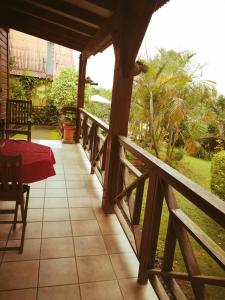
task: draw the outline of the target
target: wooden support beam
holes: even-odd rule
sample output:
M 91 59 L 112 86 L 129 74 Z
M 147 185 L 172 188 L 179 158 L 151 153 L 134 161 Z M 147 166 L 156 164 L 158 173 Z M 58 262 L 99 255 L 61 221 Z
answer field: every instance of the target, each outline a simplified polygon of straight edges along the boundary
M 86 75 L 86 71 L 87 59 L 81 55 L 80 54 L 79 63 L 79 70 L 78 85 L 77 104 L 76 130 L 75 135 L 75 142 L 78 143 L 79 143 L 80 133 L 81 128 L 80 127 L 80 113 L 79 109 L 84 107 L 85 88 Z
M 26 15 L 11 11 L 7 10 L 7 15 L 5 11 L 0 11 L 0 20 L 1 24 L 28 34 L 33 35 L 38 37 L 64 46 L 78 51 L 82 50 L 86 42 L 86 37 L 82 36 L 82 38 L 76 36 L 76 33 L 57 26 L 49 23 L 43 24 L 36 19 Z M 75 33 L 75 38 L 74 36 Z
M 134 1 L 124 0 L 118 9 L 118 13 L 114 14 L 108 22 L 108 27 L 102 28 L 101 32 L 98 33 L 85 49 L 84 52 L 89 54 L 94 52 L 108 36 L 112 36 L 115 55 L 115 63 L 111 110 L 110 120 L 109 135 L 107 147 L 107 155 L 105 175 L 103 190 L 103 203 L 102 201 L 103 210 L 107 213 L 112 213 L 116 195 L 121 191 L 121 176 L 119 172 L 120 168 L 119 145 L 117 138 L 118 135 L 127 136 L 133 80 L 133 68 L 137 54 L 152 14 L 155 8 L 156 0 L 148 1 L 150 0 Z
M 4 6 L 9 8 L 12 10 L 31 16 L 48 23 L 51 23 L 78 33 L 84 35 L 88 36 L 92 36 L 96 33 L 97 29 L 94 28 L 85 24 L 83 24 L 75 20 L 66 17 L 62 15 L 59 15 L 54 12 L 45 10 L 41 7 L 34 7 L 31 3 L 19 2 L 15 0 L 11 1 L 3 4 Z
M 56 13 L 60 15 L 65 15 L 73 19 L 78 20 L 83 23 L 88 24 L 96 28 L 100 26 L 105 22 L 105 18 L 101 16 L 84 9 L 80 7 L 65 1 L 40 0 L 25 0 L 25 2 L 28 2 L 35 6 L 41 7 L 47 10 L 47 11 L 51 11 Z

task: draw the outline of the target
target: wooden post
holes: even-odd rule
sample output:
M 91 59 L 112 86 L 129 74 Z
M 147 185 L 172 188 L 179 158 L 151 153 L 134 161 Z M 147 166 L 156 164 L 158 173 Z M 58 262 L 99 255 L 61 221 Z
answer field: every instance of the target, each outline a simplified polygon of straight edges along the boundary
M 109 129 L 109 133 L 107 147 L 107 156 L 106 161 L 104 182 L 103 189 L 103 197 L 102 206 L 105 213 L 113 213 L 113 205 L 114 199 L 120 189 L 119 187 L 120 181 L 120 172 L 119 145 L 117 140 L 117 136 L 120 135 L 127 136 L 128 130 L 128 124 L 132 90 L 133 78 L 132 72 L 126 76 L 124 76 L 124 66 L 122 57 L 121 52 L 121 47 L 114 44 L 115 58 L 115 63 L 114 76 L 113 87 L 112 100 L 110 122 Z
M 76 122 L 75 143 L 79 143 L 80 133 L 80 116 L 79 109 L 84 107 L 85 88 L 86 69 L 87 59 L 87 58 L 82 56 L 82 54 L 80 55 L 79 64 L 79 73 L 78 84 L 77 103 Z
M 103 194 L 102 207 L 105 213 L 113 213 L 114 200 L 115 196 L 119 193 L 122 188 L 122 182 L 120 176 L 119 143 L 118 145 L 117 136 L 120 135 L 127 136 L 128 130 L 128 124 L 130 108 L 133 80 L 133 70 L 137 54 L 155 6 L 158 0 L 148 1 L 150 0 L 144 0 L 140 3 L 136 1 L 130 1 L 126 0 L 121 3 L 120 15 L 119 13 L 111 33 L 112 34 L 115 57 L 115 63 L 113 87 L 111 111 L 107 149 L 106 167 L 103 188 Z

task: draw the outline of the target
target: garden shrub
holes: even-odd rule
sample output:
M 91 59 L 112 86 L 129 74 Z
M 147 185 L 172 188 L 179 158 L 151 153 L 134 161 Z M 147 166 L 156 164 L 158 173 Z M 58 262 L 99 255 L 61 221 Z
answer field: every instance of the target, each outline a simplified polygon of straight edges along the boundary
M 176 148 L 173 150 L 172 157 L 171 156 L 172 160 L 180 161 L 183 157 L 184 153 L 183 155 L 183 150 L 180 148 Z
M 58 121 L 59 115 L 58 111 L 55 106 L 45 106 L 41 107 L 34 107 L 32 113 L 32 123 L 35 125 L 41 125 L 54 126 L 58 126 Z
M 214 155 L 212 159 L 211 172 L 211 188 L 212 192 L 219 196 L 221 199 L 225 200 L 225 150 L 223 150 Z
M 21 82 L 20 83 L 20 79 L 14 76 L 12 78 L 10 75 L 9 82 L 9 98 L 12 99 L 18 100 L 22 100 L 26 99 L 25 94 L 25 90 Z

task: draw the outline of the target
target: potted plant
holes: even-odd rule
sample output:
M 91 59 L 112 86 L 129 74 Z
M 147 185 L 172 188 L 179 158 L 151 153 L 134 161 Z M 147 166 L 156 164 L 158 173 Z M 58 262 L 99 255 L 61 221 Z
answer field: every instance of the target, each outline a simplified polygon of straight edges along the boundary
M 63 138 L 62 142 L 67 144 L 71 144 L 74 143 L 75 124 L 75 116 L 70 114 L 65 114 L 62 118 L 62 134 Z

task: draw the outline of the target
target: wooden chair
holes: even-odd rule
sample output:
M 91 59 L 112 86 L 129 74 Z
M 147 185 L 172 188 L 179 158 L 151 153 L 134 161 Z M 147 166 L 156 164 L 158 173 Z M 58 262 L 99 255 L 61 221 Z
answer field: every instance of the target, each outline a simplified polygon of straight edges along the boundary
M 1 119 L 0 120 L 0 140 L 4 139 L 5 127 L 5 120 Z
M 0 210 L 0 215 L 9 215 L 14 214 L 14 218 L 10 220 L 0 220 L 0 224 L 13 224 L 13 230 L 15 229 L 17 224 L 20 223 L 22 224 L 22 228 L 21 241 L 19 247 L 6 247 L 0 248 L 0 251 L 7 250 L 19 250 L 19 253 L 22 253 L 23 249 L 25 233 L 26 226 L 27 212 L 29 196 L 30 187 L 22 183 L 22 160 L 21 155 L 15 156 L 8 156 L 0 155 L 0 203 L 2 204 Z M 4 201 L 11 201 L 15 202 L 15 209 L 4 207 Z M 21 212 L 21 218 L 22 219 L 18 220 L 18 215 L 19 205 Z
M 7 139 L 13 134 L 22 134 L 27 135 L 27 140 L 31 142 L 31 119 L 32 105 L 32 101 L 24 100 L 8 100 L 7 103 L 7 112 L 5 128 L 5 134 Z

